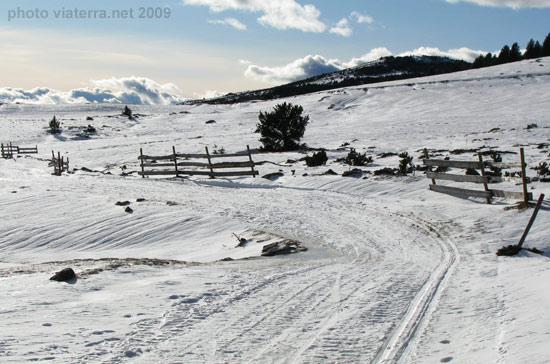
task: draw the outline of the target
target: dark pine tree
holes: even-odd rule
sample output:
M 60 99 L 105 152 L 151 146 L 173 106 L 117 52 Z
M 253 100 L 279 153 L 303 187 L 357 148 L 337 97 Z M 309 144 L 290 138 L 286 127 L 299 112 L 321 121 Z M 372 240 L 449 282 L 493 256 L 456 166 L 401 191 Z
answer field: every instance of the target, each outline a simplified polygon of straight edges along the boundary
M 492 55 L 491 53 L 487 53 L 487 54 L 485 57 L 485 61 L 484 63 L 486 67 L 495 65 L 496 63 L 497 65 L 497 60 L 496 56 Z
M 550 56 L 550 32 L 545 39 L 542 46 L 542 56 Z
M 531 38 L 526 47 L 526 48 L 525 52 L 523 56 L 524 59 L 532 59 L 537 57 L 534 53 L 535 45 L 535 41 L 532 39 Z
M 521 51 L 519 46 L 517 42 L 513 44 L 510 50 L 509 62 L 514 62 L 518 61 L 522 59 Z
M 263 145 L 263 149 L 267 151 L 286 151 L 295 149 L 300 147 L 299 142 L 305 132 L 305 128 L 309 121 L 309 116 L 302 116 L 303 111 L 303 107 L 298 105 L 293 105 L 289 103 L 283 103 L 275 106 L 273 112 L 260 112 L 258 117 L 260 121 L 257 128 L 261 135 L 260 141 Z
M 485 56 L 481 55 L 474 60 L 472 67 L 475 68 L 481 68 L 486 67 L 485 62 Z
M 534 51 L 535 57 L 533 58 L 538 58 L 542 56 L 542 47 L 538 40 L 537 42 L 536 40 L 533 53 Z
M 501 64 L 510 62 L 510 55 L 511 51 L 509 46 L 507 45 L 505 45 L 501 50 L 498 57 L 498 63 Z

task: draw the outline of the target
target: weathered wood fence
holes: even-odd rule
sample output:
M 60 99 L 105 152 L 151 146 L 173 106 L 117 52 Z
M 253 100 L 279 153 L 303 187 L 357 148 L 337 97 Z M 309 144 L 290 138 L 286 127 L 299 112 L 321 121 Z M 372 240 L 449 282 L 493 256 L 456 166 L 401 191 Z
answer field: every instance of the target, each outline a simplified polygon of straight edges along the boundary
M 523 199 L 526 203 L 533 198 L 532 193 L 527 193 L 527 186 L 528 180 L 526 176 L 526 168 L 523 147 L 520 150 L 520 163 L 497 162 L 491 161 L 484 161 L 481 153 L 478 153 L 478 161 L 468 161 L 448 160 L 430 159 L 428 153 L 427 149 L 424 149 L 424 165 L 428 167 L 426 174 L 427 179 L 431 179 L 430 190 L 459 197 L 473 197 L 485 199 L 490 204 L 493 197 L 498 197 L 512 199 Z M 502 169 L 517 168 L 521 168 L 521 177 L 507 177 L 486 175 L 485 169 L 490 167 Z M 483 184 L 484 190 L 475 190 L 441 185 L 437 185 L 435 180 L 444 180 L 456 182 L 466 182 L 479 184 Z M 518 192 L 490 189 L 489 183 L 512 182 L 521 183 L 523 187 L 523 192 Z M 433 171 L 433 167 L 478 170 L 480 171 L 479 175 L 465 175 L 436 172 Z
M 37 154 L 38 150 L 37 146 L 33 147 L 23 147 L 12 145 L 11 141 L 10 143 L 6 144 L 1 143 L 0 147 L 1 149 L 1 157 L 5 159 L 7 159 L 12 158 L 14 154 Z
M 54 152 L 53 150 L 52 153 L 52 158 L 49 166 L 53 166 L 54 170 L 54 175 L 61 176 L 62 172 L 69 171 L 69 159 L 68 157 L 66 158 L 60 155 L 60 152 L 57 153 L 57 158 Z
M 194 176 L 192 175 L 205 176 L 212 178 L 219 177 L 242 176 L 251 176 L 255 177 L 259 173 L 255 169 L 255 164 L 252 158 L 252 154 L 247 144 L 247 152 L 228 154 L 213 154 L 209 152 L 208 147 L 205 147 L 205 154 L 189 154 L 177 153 L 173 145 L 171 155 L 157 156 L 144 155 L 141 147 L 138 159 L 140 160 L 141 172 L 139 173 L 142 177 L 158 175 L 171 175 L 176 176 L 183 175 Z M 219 158 L 246 158 L 246 161 L 233 161 L 215 163 L 211 160 Z M 192 159 L 206 159 L 206 162 L 195 161 Z M 192 170 L 190 167 L 196 167 Z

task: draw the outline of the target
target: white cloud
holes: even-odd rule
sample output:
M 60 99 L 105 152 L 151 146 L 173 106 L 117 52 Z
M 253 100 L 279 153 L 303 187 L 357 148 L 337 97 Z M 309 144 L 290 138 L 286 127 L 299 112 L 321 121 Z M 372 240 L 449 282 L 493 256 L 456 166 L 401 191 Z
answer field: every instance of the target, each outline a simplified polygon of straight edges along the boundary
M 483 6 L 502 7 L 509 7 L 514 9 L 525 8 L 543 8 L 550 7 L 550 0 L 445 0 L 450 3 L 468 2 Z
M 308 4 L 302 6 L 294 0 L 272 0 L 268 1 L 264 0 L 183 0 L 184 5 L 191 5 L 208 6 L 212 12 L 221 12 L 227 10 L 242 10 L 264 14 L 257 20 L 263 25 L 273 27 L 277 29 L 297 29 L 306 32 L 324 32 L 327 26 L 319 20 L 321 13 L 315 6 Z
M 362 24 L 364 23 L 368 24 L 372 24 L 374 21 L 374 20 L 371 16 L 365 15 L 363 15 L 356 11 L 353 11 L 350 16 L 351 19 L 355 19 L 357 22 Z
M 352 58 L 350 61 L 341 63 L 343 68 L 349 68 L 354 67 L 370 62 L 375 61 L 383 57 L 391 56 L 393 53 L 384 47 L 379 47 L 373 49 L 369 52 L 357 58 Z
M 36 88 L 29 90 L 25 90 L 18 88 L 0 88 L 0 102 L 8 102 L 12 103 L 16 102 L 38 104 L 92 103 L 113 103 L 136 104 L 156 104 L 161 105 L 176 104 L 186 100 L 179 95 L 179 89 L 175 85 L 170 83 L 161 85 L 147 78 L 137 77 L 131 77 L 118 79 L 114 78 L 103 80 L 95 80 L 91 81 L 91 87 L 76 89 L 67 92 L 46 88 Z
M 234 18 L 229 17 L 222 20 L 208 20 L 209 23 L 214 24 L 218 24 L 229 25 L 236 29 L 241 30 L 247 30 L 247 29 L 246 25 L 242 23 L 238 20 Z
M 330 60 L 318 55 L 309 55 L 303 58 L 298 59 L 284 66 L 276 67 L 264 67 L 252 64 L 248 66 L 245 75 L 247 78 L 272 84 L 281 84 L 307 78 L 317 75 L 341 70 L 342 68 L 338 61 Z
M 487 52 L 479 50 L 472 50 L 464 47 L 457 49 L 451 49 L 447 51 L 442 51 L 437 48 L 425 47 L 421 47 L 412 51 L 404 52 L 397 56 L 423 56 L 421 55 L 447 57 L 455 59 L 462 60 L 469 62 L 473 62 L 478 56 L 482 54 L 486 54 Z
M 216 91 L 218 90 L 208 90 L 202 93 L 194 93 L 193 95 L 193 99 L 208 99 L 220 97 L 226 95 L 227 93 Z
M 261 66 L 249 63 L 245 73 L 245 77 L 254 80 L 276 85 L 292 82 L 322 74 L 338 71 L 343 69 L 355 67 L 370 62 L 375 61 L 383 57 L 392 56 L 392 52 L 385 47 L 373 48 L 370 52 L 369 52 L 357 58 L 353 58 L 348 61 L 341 61 L 337 59 L 328 59 L 319 55 L 309 55 L 293 61 L 286 65 L 273 67 Z M 467 48 L 453 49 L 446 51 L 442 51 L 437 48 L 421 47 L 412 51 L 404 52 L 397 56 L 419 56 L 423 55 L 448 57 L 472 62 L 478 56 L 488 52 L 472 50 Z
M 336 34 L 346 37 L 348 37 L 352 35 L 352 29 L 350 28 L 348 20 L 345 17 L 338 22 L 336 26 L 331 28 L 329 32 Z

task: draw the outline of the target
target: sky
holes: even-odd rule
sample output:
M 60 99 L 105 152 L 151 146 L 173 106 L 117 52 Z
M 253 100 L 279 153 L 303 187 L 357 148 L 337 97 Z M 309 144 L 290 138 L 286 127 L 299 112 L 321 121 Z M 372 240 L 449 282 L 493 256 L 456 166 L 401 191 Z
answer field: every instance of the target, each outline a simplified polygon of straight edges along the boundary
M 480 53 L 497 52 L 506 44 L 517 42 L 523 48 L 531 38 L 542 42 L 550 31 L 550 0 L 341 0 L 117 0 L 79 0 L 3 0 L 0 4 L 0 101 L 24 101 L 42 103 L 82 102 L 175 103 L 187 98 L 211 97 L 223 93 L 265 88 L 361 64 L 384 56 L 418 54 L 443 55 L 471 61 Z

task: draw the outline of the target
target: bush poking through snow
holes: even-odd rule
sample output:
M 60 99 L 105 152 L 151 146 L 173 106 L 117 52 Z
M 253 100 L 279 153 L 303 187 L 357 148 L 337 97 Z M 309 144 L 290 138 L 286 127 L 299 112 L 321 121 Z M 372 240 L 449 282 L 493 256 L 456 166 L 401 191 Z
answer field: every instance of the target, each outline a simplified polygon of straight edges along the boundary
M 260 141 L 263 145 L 262 149 L 268 151 L 287 151 L 296 149 L 300 147 L 299 141 L 304 135 L 306 126 L 309 121 L 309 116 L 302 116 L 303 111 L 303 107 L 298 105 L 293 105 L 289 103 L 283 103 L 275 106 L 272 112 L 260 112 L 258 117 L 260 122 L 256 126 L 261 135 Z
M 494 162 L 498 163 L 502 162 L 502 158 L 501 154 L 497 153 L 498 152 L 494 152 L 490 154 L 490 156 L 493 161 Z M 502 169 L 500 168 L 495 167 L 491 166 L 490 168 L 491 172 L 490 175 L 497 176 L 501 176 L 502 174 Z
M 308 167 L 313 167 L 320 166 L 326 164 L 328 158 L 325 150 L 324 149 L 317 152 L 315 153 L 311 156 L 307 156 L 304 158 L 305 162 Z
M 366 157 L 366 152 L 364 153 L 360 153 L 355 150 L 355 148 L 351 148 L 350 151 L 344 160 L 344 163 L 349 165 L 352 166 L 364 166 L 373 162 L 373 158 L 370 156 Z
M 125 108 L 122 114 L 123 115 L 127 116 L 130 119 L 134 118 L 133 117 L 133 113 L 131 109 L 126 106 L 125 107 Z
M 403 152 L 398 155 L 400 159 L 398 168 L 398 172 L 403 175 L 406 175 L 413 172 L 414 170 L 413 157 L 411 156 L 406 152 Z
M 60 123 L 60 121 L 56 119 L 56 118 L 55 114 L 54 117 L 50 120 L 49 125 L 49 132 L 53 134 L 56 134 L 61 132 Z
M 540 162 L 538 166 L 534 168 L 539 178 L 545 179 L 550 177 L 550 169 L 547 162 Z

